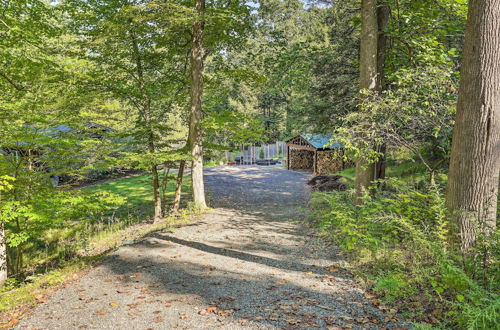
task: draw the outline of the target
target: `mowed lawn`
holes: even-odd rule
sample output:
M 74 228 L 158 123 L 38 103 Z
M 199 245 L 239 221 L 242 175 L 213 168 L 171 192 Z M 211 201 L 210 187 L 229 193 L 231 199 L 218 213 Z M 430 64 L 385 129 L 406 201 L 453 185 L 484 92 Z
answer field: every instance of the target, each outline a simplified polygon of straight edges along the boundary
M 85 192 L 93 192 L 106 191 L 120 196 L 126 199 L 126 203 L 118 212 L 120 213 L 150 215 L 152 212 L 153 195 L 151 181 L 151 175 L 147 174 L 118 179 L 99 184 L 92 185 L 82 188 Z M 170 173 L 164 194 L 167 209 L 172 205 L 175 189 L 175 182 L 177 173 Z M 186 204 L 190 197 L 191 188 L 190 181 L 191 179 L 189 175 L 185 175 L 183 180 L 182 195 L 183 204 Z M 163 182 L 163 174 L 159 181 Z

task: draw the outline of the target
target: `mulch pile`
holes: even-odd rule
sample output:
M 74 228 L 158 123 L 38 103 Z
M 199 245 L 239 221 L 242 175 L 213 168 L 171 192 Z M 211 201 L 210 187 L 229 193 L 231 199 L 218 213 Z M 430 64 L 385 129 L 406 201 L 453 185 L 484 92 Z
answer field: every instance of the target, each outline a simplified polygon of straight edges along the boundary
M 340 182 L 341 176 L 327 176 L 321 175 L 313 178 L 306 183 L 311 187 L 313 191 L 318 191 L 322 192 L 331 191 L 344 191 L 348 188 L 344 183 Z

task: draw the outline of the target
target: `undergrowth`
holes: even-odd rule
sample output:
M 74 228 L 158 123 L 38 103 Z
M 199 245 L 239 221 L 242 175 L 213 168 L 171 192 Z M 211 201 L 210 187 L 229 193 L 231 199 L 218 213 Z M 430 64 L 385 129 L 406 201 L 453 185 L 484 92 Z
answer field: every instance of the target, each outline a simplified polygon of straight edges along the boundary
M 152 232 L 172 229 L 188 222 L 190 217 L 198 212 L 191 208 L 187 208 L 178 217 L 170 217 L 159 223 L 144 223 L 121 227 L 110 228 L 105 231 L 100 231 L 89 240 L 85 246 L 80 242 L 75 242 L 75 254 L 69 260 L 59 260 L 58 265 L 31 275 L 20 281 L 11 277 L 0 291 L 0 329 L 5 327 L 10 328 L 9 324 L 15 324 L 25 310 L 39 302 L 43 302 L 51 291 L 69 280 L 79 278 L 78 274 L 88 269 L 102 258 L 109 251 L 123 244 L 137 240 Z M 81 247 L 76 250 L 76 246 Z
M 435 326 L 445 329 L 453 328 L 466 329 L 498 329 L 500 325 L 499 318 L 500 306 L 499 237 L 498 232 L 480 239 L 474 251 L 466 255 L 450 251 L 446 241 L 448 222 L 443 193 L 436 185 L 416 186 L 400 180 L 388 179 L 384 184 L 384 190 L 377 191 L 376 198 L 366 194 L 363 206 L 353 206 L 353 191 L 322 193 L 314 193 L 311 206 L 315 221 L 323 233 L 333 238 L 350 256 L 355 272 L 366 287 L 376 292 L 386 304 L 397 306 L 404 316 L 417 321 L 423 326 Z

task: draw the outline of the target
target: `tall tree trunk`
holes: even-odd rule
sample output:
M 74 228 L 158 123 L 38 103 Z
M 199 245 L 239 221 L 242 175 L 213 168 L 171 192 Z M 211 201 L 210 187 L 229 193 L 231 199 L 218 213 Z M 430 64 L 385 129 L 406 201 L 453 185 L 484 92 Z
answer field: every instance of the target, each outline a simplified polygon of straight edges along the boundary
M 463 251 L 474 245 L 479 231 L 487 234 L 496 228 L 497 199 L 500 164 L 500 6 L 500 0 L 469 0 L 468 20 L 465 34 L 463 62 L 461 69 L 461 80 L 453 138 L 447 190 L 446 204 L 452 218 L 452 225 L 450 238 L 452 243 L 459 243 Z
M 176 181 L 175 193 L 173 207 L 172 212 L 173 214 L 177 214 L 179 213 L 181 198 L 182 188 L 182 184 L 185 166 L 186 161 L 185 160 L 181 160 Z
M 380 78 L 378 75 L 379 63 L 378 34 L 379 36 L 377 6 L 377 0 L 362 0 L 361 15 L 362 25 L 360 51 L 360 90 L 380 91 Z M 375 178 L 375 163 L 367 161 L 364 157 L 359 157 L 356 163 L 355 179 L 356 195 L 355 202 L 361 205 L 364 192 Z
M 191 80 L 190 103 L 190 117 L 188 143 L 187 143 L 193 157 L 191 172 L 193 201 L 197 208 L 202 209 L 206 208 L 205 194 L 203 176 L 203 154 L 200 127 L 202 116 L 203 75 L 204 56 L 203 41 L 204 22 L 205 0 L 196 0 L 196 11 L 198 16 L 193 24 L 192 33 L 192 47 L 190 60 L 191 64 Z
M 5 230 L 5 226 L 4 222 L 0 220 L 0 289 L 4 285 L 8 275 L 7 270 L 7 250 L 6 241 Z
M 390 14 L 390 9 L 385 0 L 378 0 L 377 17 L 378 30 L 377 59 L 377 81 L 378 79 L 377 87 L 381 90 L 385 90 L 384 73 L 387 42 L 387 37 L 384 32 L 388 25 Z M 385 179 L 385 169 L 386 151 L 387 147 L 385 143 L 376 147 L 378 151 L 381 155 L 375 165 L 375 180 L 381 180 Z

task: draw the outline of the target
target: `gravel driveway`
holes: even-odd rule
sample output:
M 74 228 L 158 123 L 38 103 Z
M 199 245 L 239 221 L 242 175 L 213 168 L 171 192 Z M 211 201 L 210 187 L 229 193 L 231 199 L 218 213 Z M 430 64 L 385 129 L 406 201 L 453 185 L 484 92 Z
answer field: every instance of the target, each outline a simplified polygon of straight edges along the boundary
M 336 248 L 321 241 L 303 222 L 308 193 L 305 183 L 308 178 L 307 174 L 272 167 L 254 166 L 220 167 L 205 170 L 205 180 L 209 201 L 213 209 L 188 225 L 172 232 L 155 233 L 134 244 L 121 247 L 76 283 L 58 291 L 17 324 L 19 329 L 212 329 L 305 329 L 309 328 L 338 329 L 375 329 L 404 327 L 392 314 L 383 312 L 366 299 L 364 293 L 341 267 L 342 261 Z

